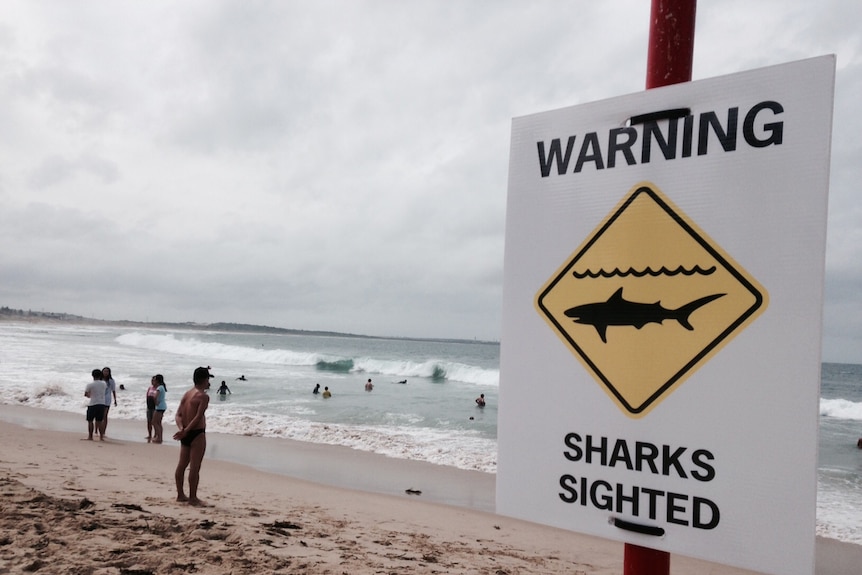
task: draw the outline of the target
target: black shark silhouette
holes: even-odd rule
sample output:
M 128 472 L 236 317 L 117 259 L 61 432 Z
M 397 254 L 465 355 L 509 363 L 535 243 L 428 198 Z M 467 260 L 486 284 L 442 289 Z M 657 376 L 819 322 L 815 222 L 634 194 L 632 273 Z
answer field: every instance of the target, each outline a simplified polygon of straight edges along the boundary
M 658 302 L 650 304 L 627 301 L 623 297 L 623 288 L 621 287 L 605 302 L 592 303 L 576 306 L 565 311 L 566 317 L 573 318 L 576 323 L 594 326 L 603 342 L 607 343 L 606 333 L 608 326 L 633 326 L 639 329 L 648 323 L 662 323 L 665 319 L 675 320 L 688 330 L 694 330 L 688 318 L 694 311 L 712 301 L 724 296 L 726 294 L 715 294 L 695 300 L 675 310 L 665 308 Z

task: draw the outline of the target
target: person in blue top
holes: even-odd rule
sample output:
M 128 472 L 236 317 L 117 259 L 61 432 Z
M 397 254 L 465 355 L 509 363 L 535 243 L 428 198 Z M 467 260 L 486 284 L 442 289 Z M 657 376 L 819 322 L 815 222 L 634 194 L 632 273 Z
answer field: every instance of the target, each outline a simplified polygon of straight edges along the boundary
M 153 430 L 154 432 L 153 443 L 163 443 L 163 426 L 162 419 L 167 408 L 166 399 L 166 385 L 162 374 L 156 374 L 154 378 L 156 385 L 156 402 L 155 411 L 153 415 Z
M 116 386 L 110 367 L 106 367 L 102 368 L 103 380 L 106 384 L 104 403 L 105 406 L 103 418 L 100 425 L 100 432 L 101 436 L 105 436 L 107 427 L 109 410 L 113 399 L 113 405 L 117 407 Z

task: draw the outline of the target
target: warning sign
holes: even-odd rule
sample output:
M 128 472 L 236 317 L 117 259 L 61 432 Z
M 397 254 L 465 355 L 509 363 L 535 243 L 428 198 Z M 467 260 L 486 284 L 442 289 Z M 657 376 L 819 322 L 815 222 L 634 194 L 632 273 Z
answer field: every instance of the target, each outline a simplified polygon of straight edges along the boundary
M 535 304 L 548 322 L 624 412 L 635 417 L 643 416 L 767 307 L 766 290 L 651 184 L 637 185 L 552 277 L 539 293 Z
M 711 78 L 514 118 L 509 163 L 500 363 L 496 512 L 600 537 L 775 575 L 812 575 L 816 521 L 818 412 L 827 212 L 835 57 L 827 56 L 716 78 Z

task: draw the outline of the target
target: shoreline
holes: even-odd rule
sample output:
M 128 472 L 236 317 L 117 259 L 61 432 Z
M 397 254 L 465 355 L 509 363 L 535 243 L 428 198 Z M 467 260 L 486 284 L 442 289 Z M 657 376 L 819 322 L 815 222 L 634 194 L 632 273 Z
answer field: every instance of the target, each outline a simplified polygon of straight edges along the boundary
M 213 459 L 245 466 L 257 470 L 329 486 L 385 495 L 402 495 L 406 489 L 422 490 L 424 499 L 432 502 L 494 513 L 495 509 L 496 476 L 490 473 L 466 470 L 420 461 L 394 458 L 342 446 L 316 444 L 284 438 L 245 436 L 207 432 L 208 443 L 205 461 Z M 85 435 L 86 427 L 83 411 L 78 415 L 71 412 L 48 410 L 26 406 L 0 404 L 0 420 L 32 429 L 57 431 Z M 146 427 L 145 420 L 109 419 L 108 436 L 118 440 L 145 444 Z M 170 439 L 176 430 L 173 420 L 164 419 L 165 444 L 153 448 L 177 447 L 178 443 Z
M 111 420 L 106 442 L 86 442 L 84 415 L 3 404 L 0 408 L 0 432 L 5 437 L 0 473 L 4 489 L 0 537 L 15 544 L 0 546 L 0 559 L 10 565 L 31 566 L 39 560 L 30 543 L 17 540 L 39 526 L 27 528 L 27 503 L 46 497 L 54 506 L 36 516 L 57 515 L 49 521 L 53 538 L 56 525 L 73 524 L 66 535 L 61 527 L 56 535 L 64 546 L 88 544 L 81 531 L 82 512 L 69 503 L 86 499 L 100 508 L 95 513 L 108 532 L 104 537 L 115 542 L 139 535 L 125 533 L 123 525 L 146 523 L 140 537 L 160 538 L 152 524 L 171 524 L 162 537 L 171 540 L 181 533 L 171 558 L 155 553 L 139 553 L 123 567 L 144 572 L 171 572 L 168 565 L 199 566 L 204 544 L 222 543 L 225 547 L 207 560 L 207 573 L 252 572 L 264 567 L 277 572 L 293 573 L 301 561 L 306 573 L 346 572 L 364 574 L 383 572 L 514 573 L 534 574 L 578 572 L 605 575 L 622 573 L 623 544 L 494 514 L 494 475 L 380 456 L 343 447 L 309 444 L 289 440 L 211 434 L 201 474 L 200 497 L 214 507 L 196 508 L 174 502 L 173 472 L 179 450 L 173 440 L 160 446 L 146 443 L 144 421 Z M 850 575 L 862 564 L 862 546 L 818 536 L 815 575 Z M 673 555 L 671 572 L 745 575 L 753 572 Z M 297 474 L 280 472 L 279 460 L 290 459 Z M 287 524 L 298 526 L 296 538 L 284 535 Z M 85 565 L 88 554 L 64 551 Z M 246 572 L 241 567 L 250 555 L 256 557 Z M 421 495 L 406 494 L 406 488 L 421 491 Z

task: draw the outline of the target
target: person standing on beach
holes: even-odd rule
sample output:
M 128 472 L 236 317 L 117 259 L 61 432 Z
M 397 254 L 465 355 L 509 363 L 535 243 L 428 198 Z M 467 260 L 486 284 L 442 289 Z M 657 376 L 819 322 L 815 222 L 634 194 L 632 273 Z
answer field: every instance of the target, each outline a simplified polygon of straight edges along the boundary
M 92 372 L 93 381 L 88 384 L 85 389 L 84 394 L 89 400 L 86 414 L 86 418 L 88 425 L 88 440 L 93 440 L 94 429 L 98 431 L 101 441 L 104 441 L 104 434 L 101 427 L 105 409 L 104 402 L 106 385 L 104 381 L 102 371 L 95 368 Z
M 116 385 L 109 367 L 105 367 L 102 369 L 103 379 L 106 385 L 104 402 L 105 408 L 100 430 L 101 436 L 105 435 L 108 422 L 108 415 L 111 404 L 111 400 L 113 399 L 113 405 L 117 406 Z
M 157 385 L 155 377 L 154 375 L 151 379 L 151 385 L 146 392 L 146 411 L 148 435 L 147 440 L 148 443 L 152 441 L 153 431 L 153 419 L 156 405 L 157 391 Z
M 177 501 L 187 502 L 191 505 L 202 506 L 207 505 L 197 498 L 197 491 L 199 480 L 199 474 L 206 447 L 205 427 L 206 429 L 205 412 L 209 403 L 209 397 L 206 392 L 210 387 L 210 375 L 209 368 L 197 367 L 193 374 L 194 387 L 186 392 L 181 399 L 175 419 L 179 430 L 172 438 L 181 442 L 179 461 L 175 474 L 177 490 Z M 184 495 L 184 477 L 187 466 L 189 470 L 189 496 Z
M 163 441 L 163 417 L 167 408 L 166 399 L 166 385 L 162 374 L 157 374 L 153 377 L 156 383 L 156 404 L 153 419 L 153 426 L 154 434 L 153 443 L 161 444 Z

